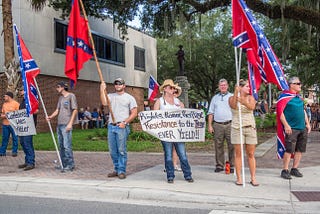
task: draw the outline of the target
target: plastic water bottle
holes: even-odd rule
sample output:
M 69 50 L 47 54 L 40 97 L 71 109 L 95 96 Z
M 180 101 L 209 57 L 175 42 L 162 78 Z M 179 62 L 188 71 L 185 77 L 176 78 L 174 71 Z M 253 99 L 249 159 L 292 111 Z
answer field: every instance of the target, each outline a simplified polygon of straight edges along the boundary
M 229 161 L 226 161 L 225 168 L 225 172 L 226 174 L 230 174 L 230 165 Z

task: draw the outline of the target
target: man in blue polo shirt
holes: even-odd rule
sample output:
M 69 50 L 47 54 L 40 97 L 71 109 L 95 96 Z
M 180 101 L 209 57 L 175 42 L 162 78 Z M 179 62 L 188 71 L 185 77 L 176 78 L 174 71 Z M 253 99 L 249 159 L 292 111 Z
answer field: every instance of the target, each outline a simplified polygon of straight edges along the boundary
M 226 79 L 220 79 L 219 82 L 219 90 L 220 92 L 213 97 L 210 103 L 208 114 L 208 133 L 214 133 L 215 154 L 216 160 L 216 167 L 215 172 L 219 172 L 224 170 L 225 157 L 224 150 L 224 141 L 226 141 L 228 146 L 228 158 L 230 165 L 230 173 L 234 173 L 234 149 L 231 143 L 231 126 L 232 114 L 231 109 L 229 105 L 229 98 L 234 95 L 228 91 L 228 83 Z

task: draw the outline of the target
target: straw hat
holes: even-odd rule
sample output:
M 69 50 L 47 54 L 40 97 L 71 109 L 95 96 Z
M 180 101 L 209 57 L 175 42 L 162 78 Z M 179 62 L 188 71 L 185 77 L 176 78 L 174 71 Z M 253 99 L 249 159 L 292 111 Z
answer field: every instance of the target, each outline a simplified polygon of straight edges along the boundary
M 160 87 L 159 89 L 162 94 L 163 92 L 164 87 L 169 86 L 176 88 L 178 87 L 176 86 L 178 85 L 174 84 L 173 80 L 169 79 L 166 79 Z

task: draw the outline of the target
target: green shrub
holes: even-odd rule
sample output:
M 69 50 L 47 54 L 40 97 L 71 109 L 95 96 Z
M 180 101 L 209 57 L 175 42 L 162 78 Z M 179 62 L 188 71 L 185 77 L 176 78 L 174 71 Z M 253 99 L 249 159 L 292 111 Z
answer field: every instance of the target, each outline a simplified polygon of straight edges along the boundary
M 129 136 L 129 140 L 138 141 L 136 142 L 145 141 L 157 141 L 158 139 L 147 133 L 143 131 L 133 131 L 135 132 L 131 132 Z

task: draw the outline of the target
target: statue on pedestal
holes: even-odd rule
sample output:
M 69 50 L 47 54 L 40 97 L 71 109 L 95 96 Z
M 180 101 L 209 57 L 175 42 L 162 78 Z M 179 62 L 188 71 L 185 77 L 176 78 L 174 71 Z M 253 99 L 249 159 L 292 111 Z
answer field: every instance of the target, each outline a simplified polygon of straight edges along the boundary
M 184 76 L 185 74 L 184 68 L 184 64 L 185 58 L 184 59 L 185 52 L 184 54 L 183 46 L 181 45 L 179 45 L 179 49 L 177 53 L 176 53 L 179 64 L 179 70 L 178 75 L 180 76 Z

